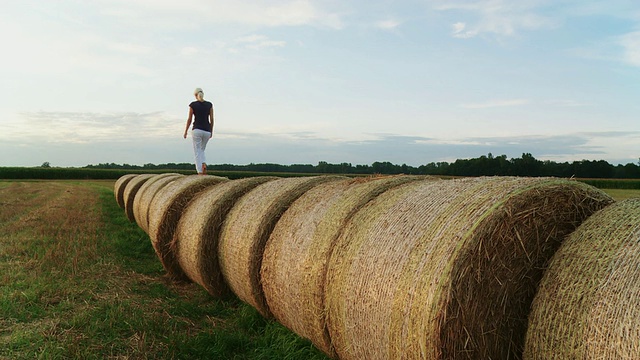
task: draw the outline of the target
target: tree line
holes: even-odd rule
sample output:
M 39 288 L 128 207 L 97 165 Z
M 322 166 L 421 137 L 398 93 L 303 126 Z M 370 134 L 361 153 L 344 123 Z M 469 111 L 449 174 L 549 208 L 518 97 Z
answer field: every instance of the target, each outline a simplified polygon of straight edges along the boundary
M 207 166 L 209 170 L 226 171 L 276 172 L 281 173 L 346 174 L 402 174 L 452 176 L 527 176 L 538 177 L 543 176 L 589 178 L 640 179 L 640 160 L 637 165 L 633 163 L 613 165 L 603 160 L 584 160 L 569 162 L 542 161 L 534 158 L 530 153 L 523 153 L 521 157 L 508 159 L 506 155 L 494 156 L 490 153 L 477 158 L 465 159 L 459 159 L 451 163 L 447 162 L 433 162 L 415 167 L 405 164 L 399 165 L 388 162 L 375 162 L 370 165 L 353 165 L 349 163 L 332 164 L 321 160 L 317 165 L 305 164 L 298 164 L 286 165 L 267 163 L 241 165 L 225 164 Z M 139 170 L 193 170 L 193 163 L 146 164 L 142 166 L 134 165 L 108 163 L 110 164 L 87 165 L 85 168 Z

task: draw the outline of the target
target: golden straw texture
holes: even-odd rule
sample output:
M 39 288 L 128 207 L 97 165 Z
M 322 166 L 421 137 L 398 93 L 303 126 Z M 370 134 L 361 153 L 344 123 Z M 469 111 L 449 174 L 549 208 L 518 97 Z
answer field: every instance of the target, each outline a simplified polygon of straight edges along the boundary
M 125 208 L 124 196 L 124 192 L 125 188 L 129 181 L 137 175 L 133 174 L 128 174 L 122 176 L 118 178 L 114 185 L 114 193 L 117 202 L 121 209 Z
M 237 180 L 229 181 L 205 190 L 189 203 L 179 221 L 174 237 L 172 246 L 181 269 L 192 281 L 201 285 L 213 296 L 222 297 L 229 294 L 229 290 L 223 279 L 218 260 L 218 245 L 220 233 L 223 222 L 231 208 L 239 198 L 257 186 L 266 182 L 277 179 L 276 177 L 254 177 Z
M 133 206 L 134 212 L 134 217 L 138 226 L 148 233 L 149 224 L 148 220 L 148 216 L 151 202 L 160 189 L 175 180 L 183 176 L 179 174 L 168 173 L 166 174 L 162 174 L 148 180 L 139 190 L 135 197 Z
M 616 203 L 594 214 L 572 233 L 552 258 L 533 303 L 529 321 L 524 355 L 524 359 L 598 359 L 623 360 L 640 359 L 640 198 L 633 198 Z
M 414 181 L 437 180 L 433 178 L 410 176 L 395 176 L 351 179 L 322 184 L 308 191 L 292 204 L 277 223 L 266 245 L 263 258 L 261 273 L 262 284 L 268 306 L 275 319 L 299 335 L 311 340 L 314 345 L 330 356 L 334 356 L 326 327 L 324 307 L 324 289 L 327 264 L 334 244 L 345 224 L 361 207 L 386 190 Z
M 260 185 L 241 198 L 230 211 L 223 226 L 220 238 L 219 247 L 220 266 L 225 280 L 233 292 L 243 301 L 253 306 L 265 317 L 270 316 L 261 286 L 259 273 L 265 244 L 278 219 L 291 203 L 311 188 L 325 182 L 338 180 L 345 178 L 334 176 L 320 176 L 316 177 L 286 178 L 276 180 Z
M 601 191 L 581 183 L 556 179 L 492 177 L 412 183 L 387 191 L 370 202 L 354 215 L 338 238 L 329 262 L 325 290 L 327 323 L 332 343 L 340 359 L 515 359 L 521 356 L 528 310 L 543 267 L 566 235 L 572 232 L 586 217 L 613 201 Z
M 128 218 L 131 222 L 135 222 L 133 207 L 135 197 L 138 191 L 144 183 L 156 175 L 150 174 L 142 174 L 134 177 L 128 182 L 125 188 L 123 196 L 125 207 L 125 212 Z
M 171 243 L 180 217 L 184 209 L 191 200 L 200 192 L 211 186 L 227 181 L 229 179 L 213 176 L 192 175 L 179 178 L 175 180 L 161 189 L 151 201 L 149 213 L 149 235 L 155 251 L 169 276 L 178 280 L 186 280 L 186 277 L 180 268 L 171 247 Z

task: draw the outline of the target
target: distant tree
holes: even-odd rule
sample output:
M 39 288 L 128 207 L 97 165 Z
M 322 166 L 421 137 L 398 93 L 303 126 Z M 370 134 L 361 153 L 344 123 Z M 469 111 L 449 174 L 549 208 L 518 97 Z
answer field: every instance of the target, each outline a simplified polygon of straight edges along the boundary
M 516 158 L 512 159 L 513 171 L 513 175 L 520 176 L 540 176 L 543 162 L 534 158 L 531 153 L 523 153 L 521 158 Z
M 385 162 L 374 162 L 372 165 L 373 172 L 379 174 L 398 174 L 402 172 L 402 170 L 401 166 L 395 165 L 387 161 Z
M 596 161 L 584 160 L 579 161 L 574 161 L 572 164 L 575 176 L 581 178 L 611 178 L 614 174 L 614 167 L 604 160 Z
M 306 173 L 353 174 L 411 174 L 434 175 L 475 176 L 502 176 L 506 175 L 521 176 L 542 176 L 592 178 L 629 178 L 640 179 L 640 162 L 614 166 L 603 160 L 595 161 L 587 160 L 559 163 L 549 160 L 541 161 L 536 159 L 529 153 L 523 153 L 522 157 L 508 159 L 506 155 L 493 156 L 492 152 L 477 158 L 465 159 L 459 159 L 452 163 L 444 162 L 430 163 L 416 167 L 405 164 L 397 165 L 387 161 L 383 162 L 375 162 L 370 165 L 355 165 L 345 162 L 337 164 L 320 161 L 317 165 L 303 164 L 282 165 L 271 163 L 265 163 L 240 165 L 228 164 L 210 165 L 210 170 L 229 171 L 285 172 Z M 149 162 L 143 166 L 126 164 L 102 163 L 97 165 L 87 165 L 86 168 L 112 169 L 151 169 L 174 170 L 193 170 L 193 163 L 170 163 L 155 165 Z M 41 167 L 50 167 L 49 162 L 44 162 Z
M 316 171 L 320 173 L 327 173 L 328 171 L 328 163 L 325 161 L 319 161 L 316 167 Z
M 49 162 L 43 162 L 41 166 L 43 168 L 50 168 L 51 166 Z

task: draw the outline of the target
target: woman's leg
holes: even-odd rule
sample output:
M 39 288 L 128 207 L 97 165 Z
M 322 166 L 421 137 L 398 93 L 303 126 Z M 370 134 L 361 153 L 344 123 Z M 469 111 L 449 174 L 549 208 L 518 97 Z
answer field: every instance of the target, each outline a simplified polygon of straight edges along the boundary
M 198 174 L 203 174 L 207 171 L 203 166 L 206 162 L 205 151 L 207 143 L 210 138 L 210 133 L 199 129 L 196 129 L 192 131 L 193 144 L 195 157 L 195 163 Z

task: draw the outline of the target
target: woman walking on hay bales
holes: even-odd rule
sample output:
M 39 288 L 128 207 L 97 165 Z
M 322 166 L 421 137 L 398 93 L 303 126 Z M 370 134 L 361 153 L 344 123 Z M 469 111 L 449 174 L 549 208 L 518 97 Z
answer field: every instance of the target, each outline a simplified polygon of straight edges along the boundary
M 189 113 L 183 137 L 186 139 L 188 130 L 195 115 L 195 120 L 193 123 L 192 137 L 195 156 L 195 165 L 199 175 L 206 175 L 206 166 L 205 151 L 207 143 L 213 134 L 214 122 L 214 111 L 212 103 L 204 100 L 204 94 L 202 88 L 197 88 L 193 91 L 197 101 L 193 101 L 189 106 Z

